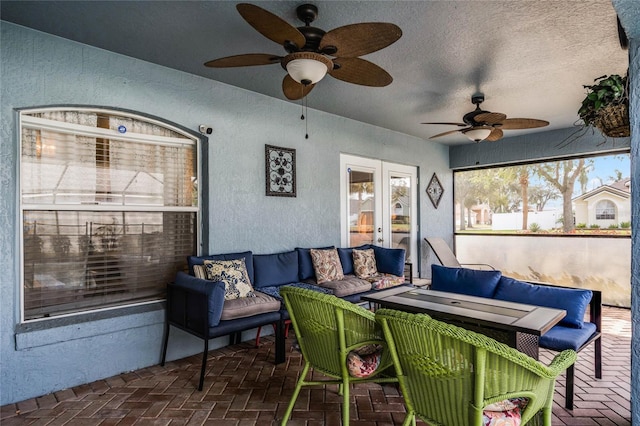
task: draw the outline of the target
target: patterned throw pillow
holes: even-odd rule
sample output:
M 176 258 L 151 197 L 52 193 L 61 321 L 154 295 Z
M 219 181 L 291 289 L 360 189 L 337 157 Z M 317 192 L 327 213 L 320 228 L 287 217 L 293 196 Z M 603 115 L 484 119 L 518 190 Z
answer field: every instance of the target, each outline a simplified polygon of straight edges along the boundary
M 207 280 L 216 281 L 222 281 L 225 285 L 225 300 L 229 300 L 247 297 L 255 297 L 251 283 L 248 274 L 244 258 L 233 260 L 204 260 L 204 266 Z
M 378 275 L 366 278 L 372 285 L 372 289 L 377 290 L 394 287 L 405 283 L 405 276 L 397 276 L 389 274 L 380 274 Z
M 363 279 L 378 275 L 375 257 L 373 249 L 358 250 L 354 249 L 352 252 L 354 268 L 354 272 L 357 277 Z
M 337 249 L 329 249 L 323 250 L 311 249 L 310 252 L 316 276 L 316 280 L 318 284 L 325 282 L 343 280 L 344 276 L 338 254 Z
M 514 398 L 495 403 L 485 407 L 483 411 L 483 426 L 520 426 L 521 422 L 521 415 L 528 403 L 528 398 Z
M 372 344 L 368 344 L 349 352 L 347 356 L 347 366 L 349 373 L 352 377 L 363 378 L 367 377 L 376 371 L 381 361 L 382 349 L 382 345 Z

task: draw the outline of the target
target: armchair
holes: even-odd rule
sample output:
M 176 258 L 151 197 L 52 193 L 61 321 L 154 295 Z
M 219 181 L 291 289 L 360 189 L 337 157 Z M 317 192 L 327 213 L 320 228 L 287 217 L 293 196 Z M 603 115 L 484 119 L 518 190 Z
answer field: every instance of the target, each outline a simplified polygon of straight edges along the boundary
M 526 407 L 521 409 L 521 425 L 526 424 L 542 409 L 544 425 L 551 426 L 551 415 L 556 377 L 576 361 L 576 353 L 572 350 L 566 350 L 557 355 L 549 367 L 517 351 L 486 336 L 435 320 L 424 314 L 413 314 L 380 308 L 374 316 L 381 325 L 393 359 L 401 390 L 404 397 L 408 413 L 403 425 L 415 424 L 415 415 L 427 422 L 452 426 L 481 426 L 488 405 L 518 398 L 526 398 Z
M 375 320 L 375 315 L 364 308 L 331 295 L 296 287 L 284 286 L 280 291 L 291 319 L 304 361 L 304 366 L 282 421 L 282 425 L 286 424 L 291 415 L 297 398 L 302 387 L 315 385 L 338 384 L 343 397 L 342 418 L 342 425 L 349 425 L 349 387 L 351 383 L 372 382 L 385 383 L 398 381 L 396 377 L 384 376 L 380 374 L 392 366 L 392 361 L 381 331 Z M 306 380 L 310 368 L 332 379 L 322 380 Z M 376 347 L 376 351 L 368 356 L 362 353 L 360 349 Z M 359 353 L 363 356 L 364 363 L 360 363 Z

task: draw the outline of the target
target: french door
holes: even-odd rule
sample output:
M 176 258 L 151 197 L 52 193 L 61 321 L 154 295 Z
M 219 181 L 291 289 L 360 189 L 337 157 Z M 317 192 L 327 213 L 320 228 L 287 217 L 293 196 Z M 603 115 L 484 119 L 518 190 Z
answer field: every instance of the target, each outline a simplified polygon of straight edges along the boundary
M 418 259 L 413 259 L 417 254 L 417 167 L 409 166 L 349 155 L 341 154 L 340 178 L 341 192 L 341 244 L 345 247 L 351 247 L 363 244 L 373 244 L 385 247 L 406 249 L 406 261 L 416 263 Z

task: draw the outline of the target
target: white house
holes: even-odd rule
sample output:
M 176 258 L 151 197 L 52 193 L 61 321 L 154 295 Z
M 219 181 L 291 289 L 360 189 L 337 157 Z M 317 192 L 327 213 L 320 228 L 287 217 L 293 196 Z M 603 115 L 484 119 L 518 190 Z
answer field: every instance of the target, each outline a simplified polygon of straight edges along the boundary
M 631 178 L 627 178 L 620 181 L 607 185 L 603 185 L 593 190 L 583 194 L 573 199 L 576 224 L 598 225 L 602 228 L 607 228 L 611 225 L 619 225 L 623 222 L 631 222 L 631 195 L 630 191 L 631 183 Z

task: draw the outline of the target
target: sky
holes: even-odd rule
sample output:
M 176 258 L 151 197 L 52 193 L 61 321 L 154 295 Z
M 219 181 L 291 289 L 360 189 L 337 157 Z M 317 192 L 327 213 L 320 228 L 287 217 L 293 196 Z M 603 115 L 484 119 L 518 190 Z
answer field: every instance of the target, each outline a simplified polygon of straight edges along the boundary
M 587 188 L 588 192 L 604 184 L 608 184 L 612 182 L 612 178 L 617 175 L 616 170 L 622 171 L 623 178 L 630 177 L 630 158 L 629 154 L 620 154 L 601 157 L 594 157 L 594 168 L 589 174 L 590 179 Z

